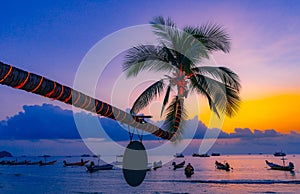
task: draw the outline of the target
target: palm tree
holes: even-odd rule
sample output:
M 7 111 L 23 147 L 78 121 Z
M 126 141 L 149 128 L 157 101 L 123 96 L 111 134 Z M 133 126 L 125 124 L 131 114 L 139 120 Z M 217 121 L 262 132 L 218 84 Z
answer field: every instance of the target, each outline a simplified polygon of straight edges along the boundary
M 156 17 L 150 22 L 159 40 L 159 45 L 138 45 L 128 50 L 123 66 L 123 70 L 127 73 L 127 77 L 135 77 L 142 71 L 158 71 L 166 73 L 165 77 L 157 81 L 144 90 L 134 103 L 131 109 L 131 114 L 137 114 L 144 108 L 154 99 L 166 91 L 161 111 L 161 117 L 165 111 L 165 120 L 163 128 L 174 135 L 175 138 L 178 137 L 183 127 L 182 122 L 186 117 L 186 111 L 184 108 L 184 99 L 187 98 L 189 93 L 194 92 L 205 96 L 208 100 L 210 109 L 219 116 L 220 112 L 225 114 L 230 117 L 234 115 L 238 110 L 240 101 L 239 92 L 241 87 L 238 75 L 228 68 L 224 67 L 206 66 L 202 64 L 203 60 L 209 58 L 210 54 L 215 51 L 220 51 L 228 53 L 230 49 L 230 38 L 222 26 L 215 24 L 208 23 L 198 27 L 186 26 L 180 31 L 170 18 Z M 172 88 L 176 94 L 172 97 L 172 101 L 168 103 Z
M 49 98 L 53 100 L 57 100 L 71 105 L 97 114 L 123 123 L 129 126 L 143 130 L 148 132 L 160 138 L 169 140 L 172 138 L 172 134 L 150 123 L 145 122 L 143 118 L 134 116 L 111 105 L 102 101 L 89 96 L 77 90 L 71 88 L 67 86 L 46 78 L 40 75 L 34 74 L 4 63 L 0 61 L 0 84 L 12 87 L 18 89 L 33 93 L 41 96 Z

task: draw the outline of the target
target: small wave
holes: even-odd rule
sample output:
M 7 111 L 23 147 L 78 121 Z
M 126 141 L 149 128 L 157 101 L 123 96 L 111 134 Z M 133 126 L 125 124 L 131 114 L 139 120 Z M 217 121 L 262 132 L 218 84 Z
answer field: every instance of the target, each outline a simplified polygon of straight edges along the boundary
M 300 180 L 146 180 L 144 181 L 151 182 L 174 182 L 191 183 L 197 183 L 216 184 L 300 184 Z

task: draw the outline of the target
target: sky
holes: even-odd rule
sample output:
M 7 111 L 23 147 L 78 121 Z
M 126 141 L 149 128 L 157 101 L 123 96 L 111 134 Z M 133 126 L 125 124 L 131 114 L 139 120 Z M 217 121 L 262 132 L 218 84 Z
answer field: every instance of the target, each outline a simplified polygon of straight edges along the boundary
M 214 53 L 213 57 L 218 65 L 228 67 L 234 71 L 240 76 L 242 87 L 241 94 L 242 102 L 238 114 L 232 118 L 226 117 L 221 130 L 227 134 L 239 133 L 238 129 L 247 130 L 249 136 L 255 134 L 255 130 L 262 132 L 273 131 L 286 137 L 292 136 L 299 142 L 300 120 L 297 118 L 300 113 L 300 78 L 298 74 L 300 67 L 299 45 L 300 41 L 300 1 L 170 1 L 112 1 L 42 1 L 5 1 L 0 8 L 0 61 L 47 77 L 72 87 L 78 67 L 88 52 L 97 42 L 122 29 L 137 25 L 148 24 L 153 17 L 158 16 L 170 17 L 175 21 L 179 28 L 189 24 L 195 26 L 210 22 L 219 24 L 225 27 L 230 35 L 232 47 L 230 53 Z M 3 124 L 26 115 L 27 111 L 34 110 L 37 106 L 52 111 L 52 105 L 60 107 L 61 111 L 69 111 L 71 107 L 62 103 L 0 85 L 0 120 Z M 42 133 L 37 127 L 44 124 L 31 126 L 35 133 L 22 134 L 14 125 L 6 125 L 11 127 L 5 139 L 0 140 L 2 145 L 9 145 L 7 141 L 11 142 L 18 141 L 27 145 L 33 144 L 39 141 L 48 141 L 44 145 L 49 145 L 49 140 L 60 139 L 77 139 L 76 133 L 71 137 L 60 134 L 54 129 L 75 130 L 71 120 L 68 126 L 61 126 L 55 125 Z M 95 97 L 111 103 L 112 87 L 121 73 L 122 59 L 123 55 L 119 54 L 105 70 L 106 74 L 99 79 Z M 209 125 L 211 114 L 207 107 L 205 99 L 199 97 L 200 111 L 190 111 L 190 120 L 198 115 L 199 120 L 205 125 Z M 125 103 L 122 97 L 117 96 L 113 102 L 115 106 L 125 109 L 132 105 L 132 99 Z M 17 148 L 16 144 L 12 143 L 12 149 L 21 154 L 22 149 Z M 24 123 L 29 124 L 33 118 L 25 118 Z M 159 106 L 159 100 L 150 106 Z M 238 137 L 234 137 L 241 141 L 245 139 Z M 51 113 L 44 117 L 49 118 Z M 150 108 L 149 112 L 156 110 Z M 254 136 L 250 141 L 258 137 Z M 134 99 L 134 95 L 129 98 Z M 19 136 L 23 137 L 14 139 Z

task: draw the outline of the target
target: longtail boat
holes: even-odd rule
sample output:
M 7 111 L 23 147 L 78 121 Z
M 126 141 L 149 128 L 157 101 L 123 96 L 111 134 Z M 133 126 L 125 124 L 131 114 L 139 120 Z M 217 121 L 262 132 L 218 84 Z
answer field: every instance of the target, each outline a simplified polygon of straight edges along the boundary
M 29 162 L 25 160 L 23 161 L 18 162 L 16 161 L 11 161 L 7 164 L 12 165 L 25 165 Z
M 111 170 L 113 169 L 113 165 L 109 164 L 106 164 L 102 165 L 90 165 L 86 166 L 88 172 L 92 173 L 100 170 Z
M 173 166 L 173 170 L 175 170 L 179 168 L 183 168 L 185 164 L 185 161 L 182 162 L 178 164 L 177 165 L 174 161 L 172 164 Z
M 89 160 L 77 162 L 69 163 L 68 164 L 65 160 L 63 161 L 64 167 L 69 166 L 83 166 L 89 162 Z
M 194 153 L 193 152 L 192 157 L 211 157 L 207 154 L 200 154 Z
M 55 161 L 45 162 L 40 161 L 39 164 L 40 166 L 51 165 L 55 164 L 57 161 L 58 160 L 53 160 Z
M 184 155 L 181 153 L 177 153 L 173 156 L 176 158 L 184 158 Z
M 158 161 L 160 162 L 154 162 L 153 165 L 153 169 L 155 170 L 162 167 L 162 161 Z
M 283 157 L 287 155 L 285 153 L 281 151 L 282 152 L 275 152 L 274 155 L 276 157 Z
M 268 161 L 269 160 L 265 160 L 266 164 L 271 168 L 269 169 L 276 170 L 289 171 L 293 171 L 294 169 L 294 164 L 291 162 L 290 161 L 288 166 L 283 165 L 279 165 Z
M 211 155 L 212 156 L 220 156 L 222 154 L 213 152 Z
M 224 164 L 220 162 L 216 161 L 215 160 L 215 165 L 217 169 L 219 169 L 223 170 L 230 171 L 231 168 L 229 164 L 226 162 Z

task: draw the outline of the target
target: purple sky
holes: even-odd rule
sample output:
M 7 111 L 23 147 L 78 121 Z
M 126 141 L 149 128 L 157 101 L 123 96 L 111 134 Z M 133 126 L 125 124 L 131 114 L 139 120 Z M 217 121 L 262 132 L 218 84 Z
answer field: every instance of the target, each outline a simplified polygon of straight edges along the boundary
M 72 87 L 77 69 L 83 58 L 93 45 L 110 34 L 118 30 L 135 25 L 146 24 L 154 17 L 160 15 L 172 18 L 179 26 L 190 25 L 198 25 L 208 22 L 215 22 L 227 28 L 232 40 L 232 49 L 229 55 L 217 53 L 214 58 L 221 65 L 226 65 L 235 71 L 242 79 L 243 88 L 241 93 L 243 100 L 280 93 L 294 93 L 299 91 L 300 75 L 299 55 L 300 49 L 300 2 L 296 0 L 284 1 L 195 1 L 152 1 L 74 1 L 70 2 L 50 1 L 7 1 L 2 3 L 0 9 L 0 60 L 4 62 L 47 77 Z M 65 109 L 71 109 L 67 105 L 21 91 L 16 90 L 0 85 L 0 121 L 6 122 L 8 117 L 12 117 L 22 111 L 24 105 L 41 105 L 45 103 L 57 105 Z M 120 72 L 121 60 L 117 59 L 113 62 L 113 68 L 107 70 L 113 73 Z M 97 97 L 104 100 L 109 100 L 109 94 L 97 91 Z M 109 93 L 111 85 L 107 85 L 101 87 Z M 103 77 L 107 82 L 114 80 L 109 77 Z M 9 145 L 4 141 L 0 140 L 2 145 Z
M 1 61 L 11 64 L 29 71 L 37 73 L 71 86 L 74 80 L 75 73 L 82 59 L 91 47 L 106 36 L 125 27 L 141 24 L 146 24 L 155 16 L 161 15 L 166 17 L 170 17 L 180 26 L 187 25 L 199 25 L 209 21 L 224 25 L 231 35 L 232 43 L 232 49 L 230 55 L 217 54 L 215 58 L 220 64 L 230 67 L 240 75 L 243 84 L 242 97 L 250 98 L 277 92 L 299 90 L 299 77 L 297 73 L 300 67 L 298 63 L 299 59 L 300 27 L 299 23 L 300 15 L 299 11 L 300 3 L 296 1 L 207 1 L 203 2 L 195 1 L 184 2 L 180 1 L 133 1 L 120 3 L 116 1 L 103 1 L 99 2 L 87 1 L 66 2 L 38 1 L 10 1 L 2 4 L 1 8 L 0 39 Z M 29 104 L 40 104 L 49 100 L 32 95 L 2 87 L 0 99 L 1 104 L 0 119 L 13 115 L 22 109 L 22 105 Z M 122 65 L 117 63 L 116 68 Z M 249 73 L 250 68 L 253 73 Z

